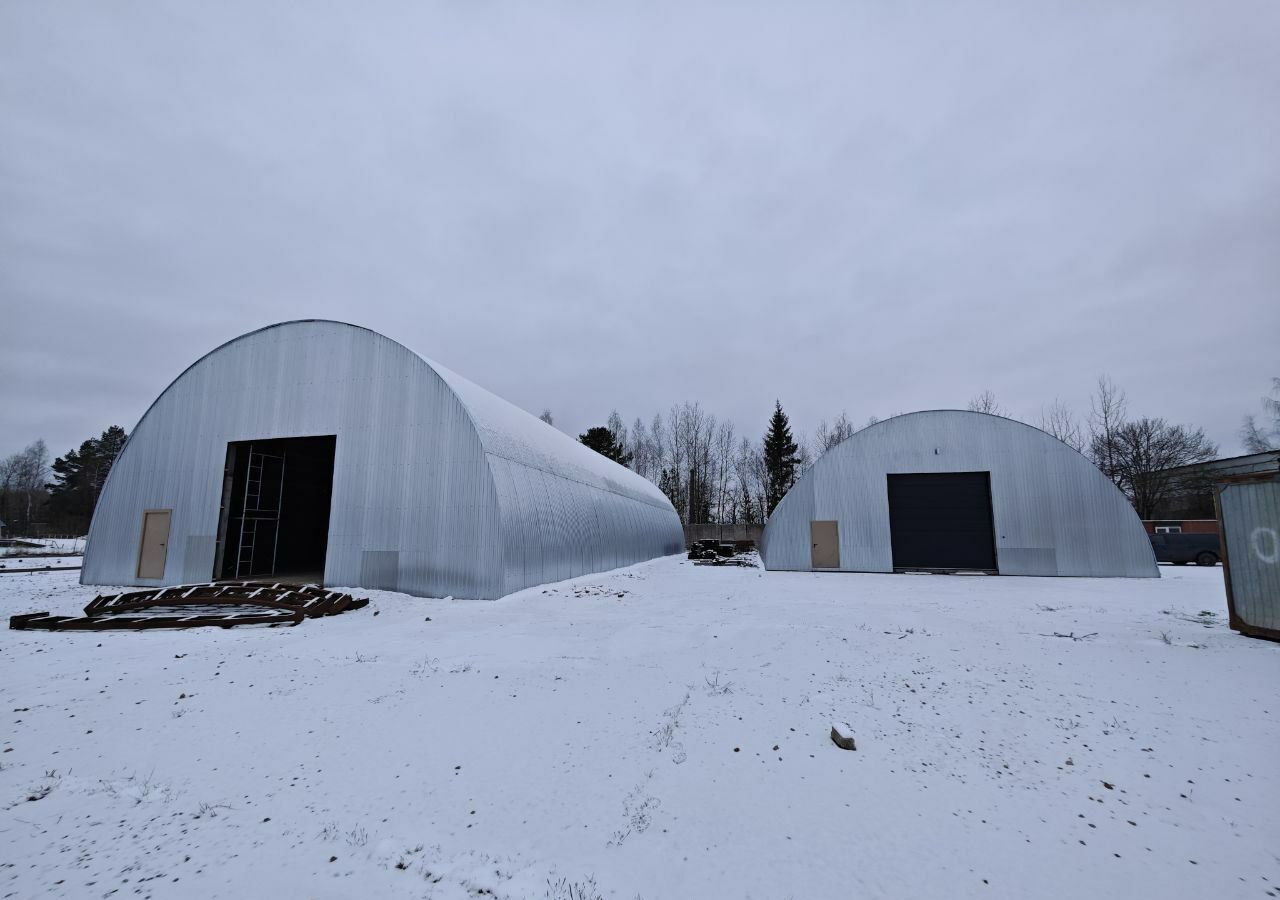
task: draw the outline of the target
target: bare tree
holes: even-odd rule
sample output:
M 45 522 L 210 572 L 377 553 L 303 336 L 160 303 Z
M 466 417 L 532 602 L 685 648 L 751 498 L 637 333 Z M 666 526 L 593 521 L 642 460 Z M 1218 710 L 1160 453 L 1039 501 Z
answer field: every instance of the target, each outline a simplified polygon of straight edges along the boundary
M 47 484 L 50 477 L 49 454 L 44 440 L 36 440 L 19 453 L 13 454 L 0 463 L 0 509 L 14 531 L 20 534 L 31 534 L 37 511 L 47 499 Z
M 684 522 L 700 522 L 710 517 L 712 490 L 712 440 L 716 427 L 716 419 L 694 401 L 671 406 L 664 423 L 661 416 L 655 416 L 650 434 L 660 449 L 659 487 L 665 492 Z
M 1255 415 L 1245 415 L 1239 434 L 1242 446 L 1249 453 L 1261 453 L 1277 448 L 1277 443 L 1268 431 L 1258 424 Z
M 658 452 L 650 435 L 642 419 L 637 417 L 631 427 L 627 447 L 632 457 L 632 468 L 643 477 L 656 481 L 659 473 Z
M 538 418 L 547 424 L 554 426 L 554 423 L 552 413 L 549 408 L 545 408 L 538 417 Z
M 1042 408 L 1039 427 L 1079 452 L 1084 450 L 1086 441 L 1080 424 L 1070 409 L 1060 399 L 1056 398 L 1047 410 Z
M 821 421 L 815 434 L 815 456 L 819 457 L 852 436 L 855 430 L 844 411 L 843 410 L 829 426 L 825 419 Z
M 639 474 L 657 484 L 685 522 L 736 522 L 742 508 L 739 486 L 735 427 L 731 421 L 719 421 L 695 401 L 671 406 L 665 417 L 657 413 L 648 426 L 638 417 L 628 430 L 616 410 L 609 417 L 607 427 L 617 444 L 631 455 L 631 467 Z
M 1174 495 L 1202 490 L 1204 486 L 1191 477 L 1170 470 L 1216 458 L 1217 448 L 1206 436 L 1203 429 L 1171 424 L 1160 418 L 1144 418 L 1121 425 L 1116 431 L 1113 446 L 1109 451 L 1116 473 L 1117 482 L 1130 498 L 1141 519 L 1152 519 L 1164 503 Z
M 45 442 L 39 439 L 23 450 L 20 456 L 18 487 L 22 493 L 25 505 L 25 516 L 28 527 L 35 522 L 35 510 L 46 497 L 47 483 L 50 477 L 49 455 Z
M 991 390 L 987 389 L 970 400 L 967 408 L 971 411 L 1003 416 L 1005 413 L 999 405 L 994 394 Z
M 686 522 L 705 522 L 711 518 L 711 502 L 713 477 L 711 444 L 716 427 L 716 418 L 708 413 L 696 402 L 686 402 L 680 406 L 672 408 L 669 418 L 669 429 L 672 438 L 674 471 L 677 484 L 681 486 L 680 495 L 684 505 L 684 514 Z
M 8 527 L 16 531 L 17 527 L 16 519 L 17 507 L 19 502 L 17 489 L 18 471 L 20 463 L 20 454 L 13 454 L 0 460 L 0 520 L 5 521 Z
M 816 457 L 806 441 L 801 439 L 797 441 L 797 450 L 795 456 L 794 481 L 797 481 L 811 468 L 816 461 Z
M 735 477 L 738 494 L 738 515 L 734 518 L 747 524 L 762 524 L 766 502 L 768 480 L 767 469 L 761 447 L 744 436 L 740 439 L 734 459 Z
M 678 406 L 673 405 L 668 412 L 666 424 L 660 433 L 663 435 L 663 480 L 659 483 L 664 489 L 680 517 L 682 522 L 688 522 L 688 503 L 687 484 L 688 462 L 686 452 L 688 442 L 680 426 L 680 411 Z
M 734 456 L 736 437 L 734 424 L 727 420 L 719 423 L 716 428 L 711 447 L 711 474 L 714 490 L 712 501 L 712 515 L 715 521 L 723 523 L 731 523 L 736 521 L 737 513 L 736 492 L 734 488 L 735 471 Z
M 617 410 L 612 410 L 607 420 L 606 426 L 614 440 L 616 445 L 626 450 L 628 446 L 628 430 Z
M 1089 436 L 1088 457 L 1112 481 L 1122 486 L 1117 459 L 1118 433 L 1125 423 L 1127 415 L 1127 398 L 1123 391 L 1105 374 L 1098 378 L 1097 393 L 1091 400 L 1091 409 L 1088 425 Z
M 1259 453 L 1280 448 L 1280 378 L 1273 378 L 1272 394 L 1262 398 L 1263 412 L 1263 419 L 1260 424 L 1254 415 L 1245 416 L 1240 433 L 1240 438 L 1245 449 L 1251 453 Z
M 660 479 L 662 471 L 668 467 L 667 444 L 665 430 L 661 413 L 655 413 L 650 424 L 649 436 L 654 468 L 654 480 Z

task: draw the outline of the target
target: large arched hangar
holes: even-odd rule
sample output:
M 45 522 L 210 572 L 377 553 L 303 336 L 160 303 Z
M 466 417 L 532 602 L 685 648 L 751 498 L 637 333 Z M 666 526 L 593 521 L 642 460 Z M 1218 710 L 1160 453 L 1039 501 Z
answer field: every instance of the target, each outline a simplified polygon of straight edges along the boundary
M 166 585 L 224 579 L 317 580 L 329 585 L 389 589 L 420 595 L 495 598 L 523 588 L 679 552 L 684 545 L 680 522 L 670 502 L 655 485 L 445 368 L 368 329 L 331 321 L 305 320 L 271 326 L 230 341 L 198 360 L 161 394 L 134 429 L 107 480 L 92 522 L 81 578 L 83 584 Z

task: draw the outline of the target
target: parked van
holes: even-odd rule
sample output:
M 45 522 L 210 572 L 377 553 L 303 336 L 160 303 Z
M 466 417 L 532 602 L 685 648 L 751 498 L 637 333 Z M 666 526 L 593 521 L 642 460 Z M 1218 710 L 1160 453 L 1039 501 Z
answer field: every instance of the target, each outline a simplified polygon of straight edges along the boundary
M 1149 536 L 1158 562 L 1167 562 L 1182 566 L 1192 561 L 1201 566 L 1211 566 L 1219 564 L 1221 556 L 1219 534 L 1197 533 L 1157 533 Z

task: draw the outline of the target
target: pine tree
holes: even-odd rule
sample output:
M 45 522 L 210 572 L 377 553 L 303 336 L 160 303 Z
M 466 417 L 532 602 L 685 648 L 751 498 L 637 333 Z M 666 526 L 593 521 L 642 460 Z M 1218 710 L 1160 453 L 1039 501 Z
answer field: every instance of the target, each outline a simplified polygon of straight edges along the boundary
M 615 438 L 613 433 L 606 427 L 597 426 L 589 429 L 586 433 L 579 435 L 579 441 L 604 456 L 622 465 L 626 466 L 630 464 L 632 456 Z
M 98 438 L 92 438 L 83 442 L 80 447 L 55 460 L 51 466 L 55 481 L 49 489 L 51 510 L 66 527 L 87 527 L 111 468 L 123 447 L 126 437 L 124 429 L 118 426 L 111 426 Z
M 767 475 L 766 498 L 766 516 L 771 514 L 795 481 L 798 448 L 793 439 L 788 419 L 777 400 L 764 441 L 764 459 Z

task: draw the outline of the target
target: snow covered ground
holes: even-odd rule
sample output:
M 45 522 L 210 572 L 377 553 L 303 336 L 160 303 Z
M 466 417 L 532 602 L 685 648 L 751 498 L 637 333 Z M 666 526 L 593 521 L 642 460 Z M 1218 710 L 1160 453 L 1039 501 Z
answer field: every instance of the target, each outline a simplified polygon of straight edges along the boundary
M 50 556 L 83 557 L 85 538 L 80 538 L 23 538 L 17 539 L 27 546 L 8 546 L 0 545 L 0 563 L 7 563 L 13 568 L 15 558 L 39 558 L 42 565 L 47 563 Z
M 22 542 L 29 546 L 0 546 L 0 574 L 4 574 L 6 570 L 35 569 L 79 568 L 83 561 L 85 538 L 20 538 Z M 0 588 L 0 599 L 5 595 Z
M 1163 568 L 1160 581 L 808 574 L 696 566 L 672 557 L 486 602 L 427 600 L 374 591 L 370 608 L 295 628 L 84 634 L 1 632 L 0 896 L 666 898 L 1280 896 L 1280 645 L 1239 637 L 1226 628 L 1221 569 Z M 0 575 L 0 612 L 75 612 L 94 594 L 70 574 Z M 849 723 L 858 751 L 838 750 L 827 737 L 832 721 Z
M 10 570 L 45 569 L 72 568 L 79 569 L 83 560 L 83 556 L 36 555 L 38 556 L 8 557 L 0 558 L 0 574 Z

